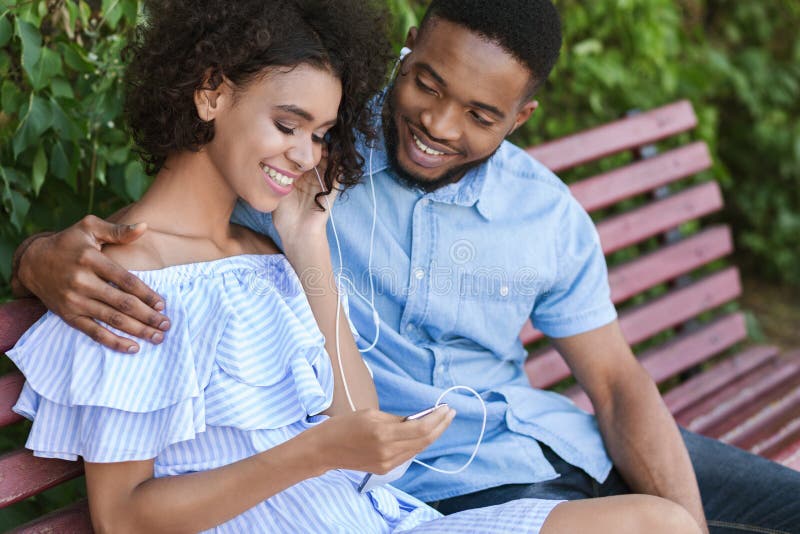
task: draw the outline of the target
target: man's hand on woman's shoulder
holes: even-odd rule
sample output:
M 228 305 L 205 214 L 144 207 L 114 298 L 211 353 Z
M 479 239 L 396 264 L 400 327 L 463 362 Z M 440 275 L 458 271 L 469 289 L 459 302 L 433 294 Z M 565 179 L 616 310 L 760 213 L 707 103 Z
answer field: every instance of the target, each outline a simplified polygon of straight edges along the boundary
M 59 233 L 43 236 L 25 244 L 26 248 L 21 250 L 15 275 L 17 284 L 23 286 L 66 322 L 98 342 L 114 350 L 131 353 L 137 352 L 139 348 L 136 342 L 114 334 L 96 322 L 102 321 L 134 337 L 159 344 L 169 326 L 169 319 L 161 313 L 165 306 L 162 298 L 141 281 L 102 252 L 103 245 L 132 243 L 146 231 L 145 225 L 130 225 L 114 224 L 90 215 Z

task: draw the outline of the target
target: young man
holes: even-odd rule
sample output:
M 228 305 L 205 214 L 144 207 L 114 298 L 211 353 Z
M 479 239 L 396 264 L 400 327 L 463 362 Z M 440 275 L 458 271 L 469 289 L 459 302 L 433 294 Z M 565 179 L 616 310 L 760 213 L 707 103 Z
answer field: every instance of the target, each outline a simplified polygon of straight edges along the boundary
M 383 410 L 412 414 L 433 404 L 445 388 L 465 384 L 481 392 L 488 411 L 487 431 L 473 464 L 458 475 L 443 475 L 414 464 L 397 485 L 447 513 L 526 497 L 576 499 L 636 492 L 661 496 L 682 505 L 706 531 L 706 516 L 715 532 L 798 532 L 800 475 L 766 460 L 678 429 L 653 384 L 622 337 L 610 299 L 604 258 L 592 221 L 553 174 L 503 139 L 527 120 L 537 107 L 531 96 L 548 75 L 561 47 L 559 19 L 549 0 L 434 0 L 419 30 L 412 29 L 405 44 L 413 51 L 402 61 L 396 82 L 388 89 L 382 111 L 383 142 L 364 149 L 366 181 L 337 202 L 333 214 L 342 246 L 344 269 L 361 297 L 350 291 L 351 318 L 365 347 L 378 340 L 364 356 L 373 371 Z M 160 342 L 169 326 L 169 304 L 102 255 L 101 244 L 136 240 L 142 229 L 115 226 L 89 217 L 64 232 L 25 243 L 18 252 L 18 293 L 28 288 L 68 322 L 109 347 L 135 353 L 137 345 L 104 329 L 97 319 L 150 342 Z M 522 365 L 526 354 L 517 336 L 528 316 L 553 342 L 596 407 L 596 418 L 583 413 L 564 397 L 529 387 Z M 450 430 L 421 457 L 441 469 L 456 469 L 471 455 L 484 415 L 478 399 L 455 392 L 445 399 L 459 413 Z M 240 223 L 277 238 L 269 217 L 242 204 L 233 217 Z M 376 194 L 377 224 L 371 249 L 372 184 Z M 377 325 L 369 301 L 373 298 L 380 319 Z

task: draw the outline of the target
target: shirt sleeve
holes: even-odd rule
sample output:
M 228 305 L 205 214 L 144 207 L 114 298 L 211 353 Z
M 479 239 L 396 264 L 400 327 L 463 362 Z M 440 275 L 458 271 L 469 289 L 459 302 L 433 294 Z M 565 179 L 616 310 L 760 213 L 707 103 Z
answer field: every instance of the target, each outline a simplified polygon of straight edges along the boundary
M 557 264 L 557 275 L 553 283 L 537 302 L 531 315 L 532 324 L 548 337 L 557 338 L 568 337 L 596 329 L 613 321 L 618 316 L 611 300 L 606 262 L 597 231 L 589 216 L 576 200 L 570 196 L 561 218 L 555 249 Z
M 277 244 L 279 248 L 282 248 L 280 238 L 272 222 L 272 218 L 271 213 L 260 212 L 241 200 L 239 200 L 235 208 L 231 217 L 231 222 L 248 228 L 258 233 L 268 236 Z

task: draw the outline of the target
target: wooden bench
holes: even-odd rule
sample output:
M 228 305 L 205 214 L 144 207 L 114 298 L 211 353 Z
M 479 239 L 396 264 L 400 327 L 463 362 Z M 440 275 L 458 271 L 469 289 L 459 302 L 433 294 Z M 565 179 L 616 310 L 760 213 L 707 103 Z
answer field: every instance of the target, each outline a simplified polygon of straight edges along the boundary
M 726 308 L 741 292 L 738 270 L 718 262 L 734 249 L 728 226 L 716 225 L 686 233 L 675 230 L 719 210 L 723 203 L 720 189 L 714 181 L 686 186 L 686 179 L 712 165 L 706 144 L 697 141 L 655 155 L 651 144 L 690 130 L 696 125 L 696 118 L 689 102 L 680 102 L 529 149 L 530 153 L 557 173 L 612 155 L 633 152 L 648 156 L 571 185 L 573 193 L 589 212 L 605 214 L 598 220 L 598 230 L 607 256 L 625 250 L 633 259 L 609 268 L 613 300 L 619 306 L 621 327 L 631 345 L 648 347 L 637 355 L 665 392 L 665 400 L 681 425 L 800 469 L 800 352 L 782 355 L 772 346 L 752 346 L 729 356 L 730 349 L 747 338 L 744 313 Z M 81 463 L 38 459 L 22 449 L 0 456 L 0 509 L 81 475 Z M 0 351 L 7 351 L 44 310 L 36 301 L 22 300 L 0 306 Z M 87 532 L 91 530 L 85 500 L 20 527 L 19 532 Z M 549 388 L 569 379 L 569 369 L 553 348 L 541 347 L 534 349 L 526 366 L 532 385 Z M 16 423 L 22 419 L 11 411 L 24 379 L 17 372 L 0 378 L 0 427 Z M 560 386 L 582 407 L 592 410 L 587 398 L 576 386 Z M 526 344 L 541 344 L 543 336 L 527 324 L 520 336 Z M 618 209 L 620 203 L 637 203 L 630 209 Z

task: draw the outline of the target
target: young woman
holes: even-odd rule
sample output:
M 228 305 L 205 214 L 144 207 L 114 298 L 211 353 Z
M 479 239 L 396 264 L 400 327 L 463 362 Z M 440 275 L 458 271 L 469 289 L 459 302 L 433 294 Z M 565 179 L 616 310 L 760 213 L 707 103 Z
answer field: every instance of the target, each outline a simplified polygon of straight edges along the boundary
M 356 130 L 369 137 L 368 103 L 383 83 L 386 52 L 384 13 L 369 1 L 159 0 L 148 3 L 147 18 L 131 48 L 127 109 L 129 126 L 155 181 L 144 196 L 121 216 L 124 223 L 146 222 L 147 232 L 133 244 L 106 251 L 164 297 L 173 326 L 161 345 L 146 345 L 134 356 L 113 352 L 75 332 L 52 313 L 44 316 L 9 354 L 28 379 L 15 410 L 34 421 L 27 445 L 38 456 L 84 461 L 92 522 L 98 532 L 218 531 L 223 532 L 359 532 L 483 530 L 535 533 L 556 502 L 529 500 L 445 517 L 413 498 L 388 486 L 361 494 L 356 490 L 364 471 L 383 473 L 412 457 L 442 433 L 455 415 L 445 406 L 414 422 L 378 411 L 375 389 L 346 326 L 338 334 L 344 370 L 357 411 L 353 412 L 345 395 L 336 345 L 339 305 L 327 244 L 325 199 L 332 203 L 337 179 L 344 187 L 357 181 L 361 159 L 354 148 Z M 228 222 L 237 199 L 274 214 L 283 252 L 266 238 Z M 313 171 L 327 144 L 328 157 L 321 188 Z

